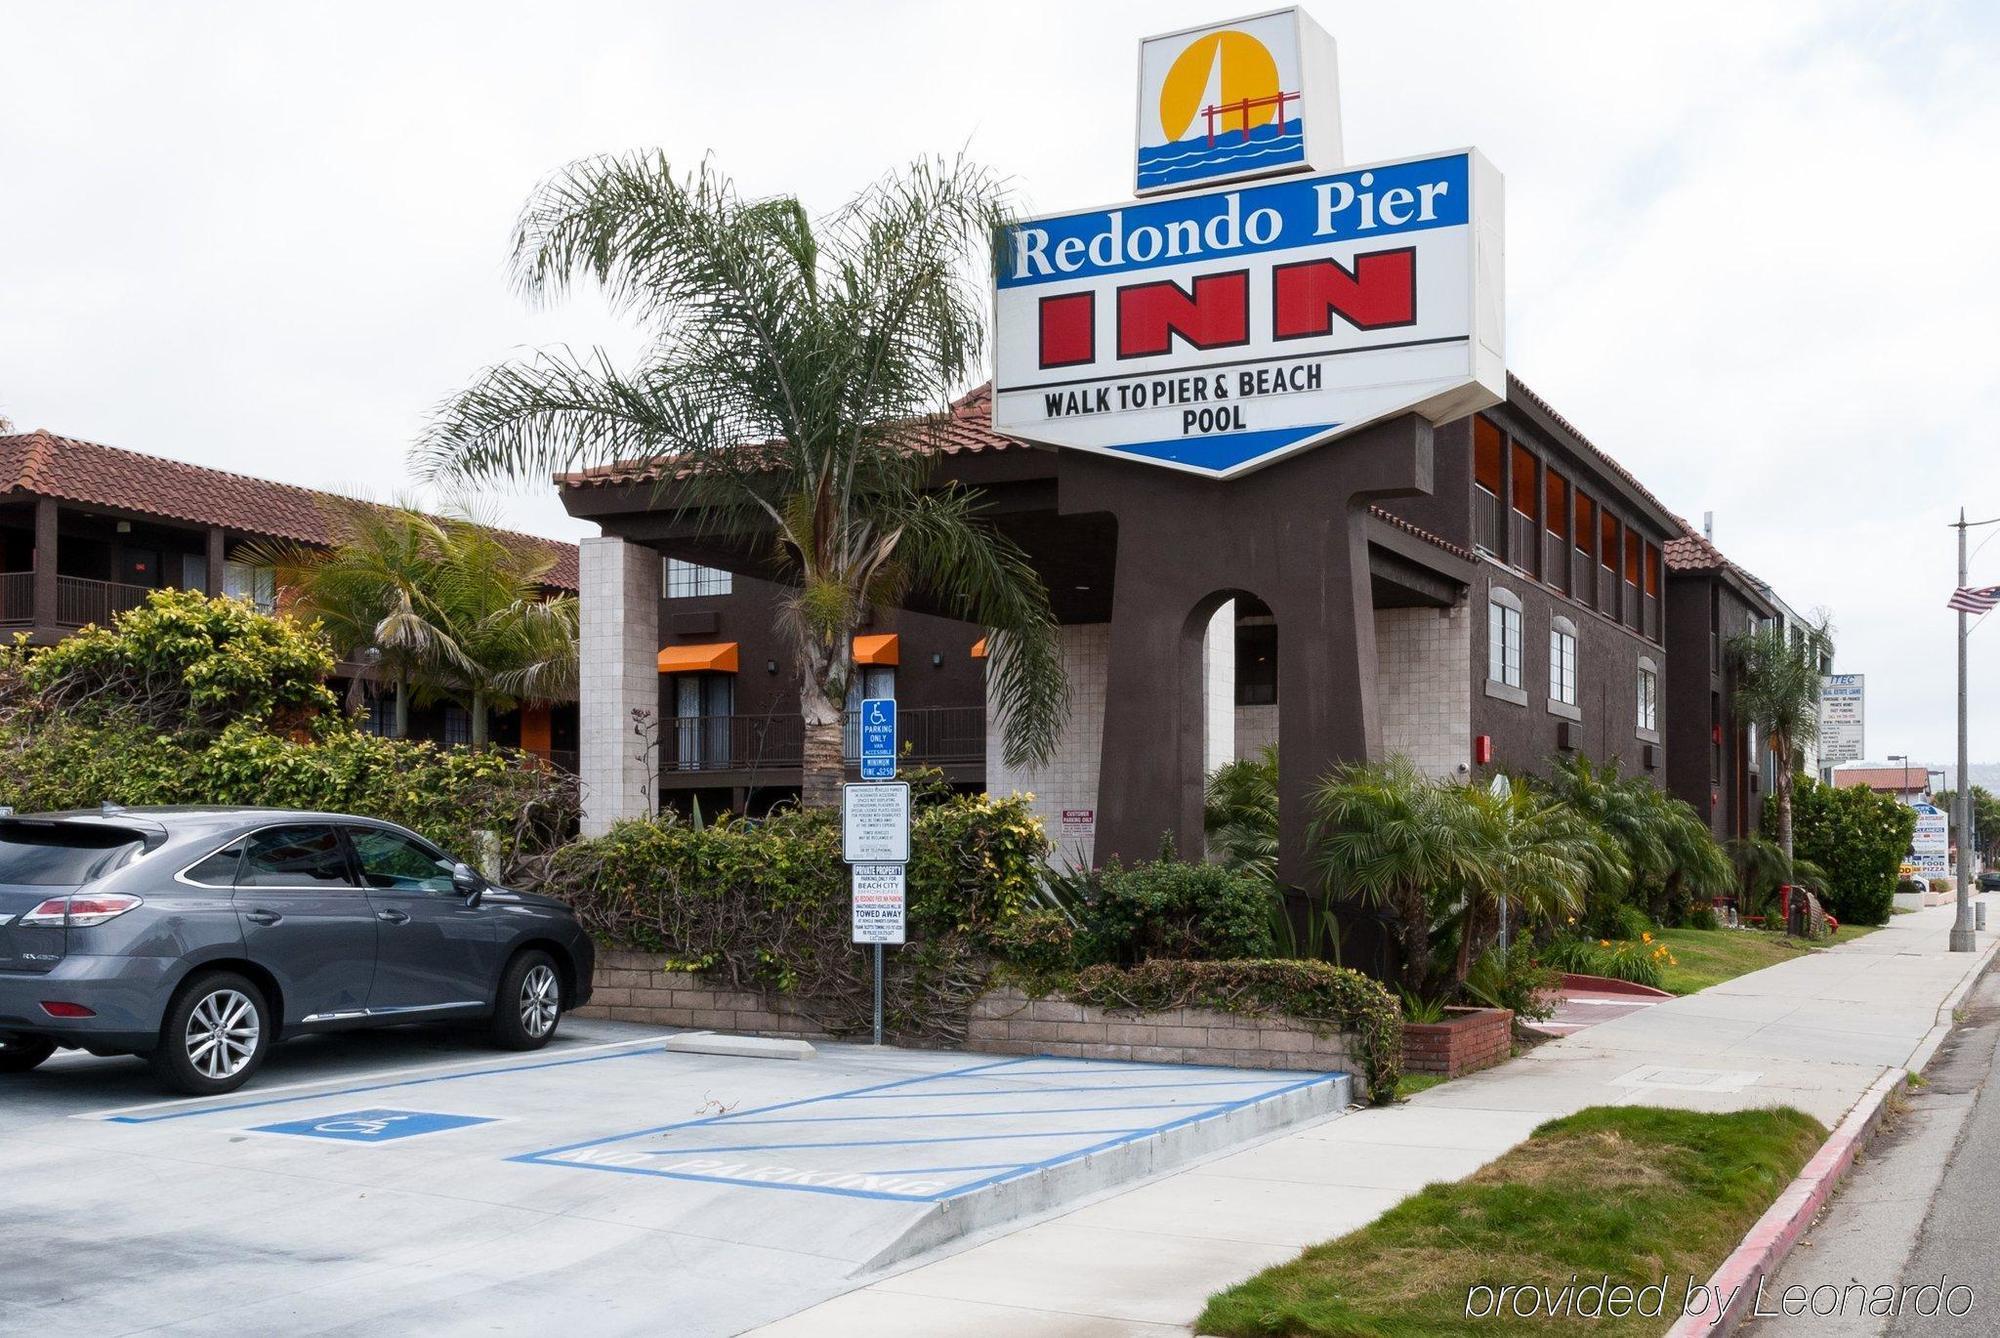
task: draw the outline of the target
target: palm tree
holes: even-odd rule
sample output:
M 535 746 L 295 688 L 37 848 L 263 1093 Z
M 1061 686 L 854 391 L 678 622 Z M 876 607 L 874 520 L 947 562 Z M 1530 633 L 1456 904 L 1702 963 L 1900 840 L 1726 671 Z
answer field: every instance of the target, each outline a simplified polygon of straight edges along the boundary
M 1583 814 L 1609 834 L 1623 850 L 1623 876 L 1597 885 L 1600 892 L 1616 900 L 1637 900 L 1654 919 L 1667 919 L 1684 891 L 1697 896 L 1724 895 L 1738 883 L 1728 857 L 1692 807 L 1639 777 L 1621 778 L 1615 759 L 1596 766 L 1579 754 L 1553 766 L 1548 786 L 1556 798 Z
M 1776 761 L 1777 842 L 1788 862 L 1794 857 L 1792 804 L 1799 752 L 1818 739 L 1822 664 L 1833 649 L 1830 619 L 1822 612 L 1814 622 L 1789 632 L 1778 623 L 1766 623 L 1760 630 L 1733 637 L 1728 645 L 1737 675 L 1732 701 L 1739 716 L 1754 725 L 1764 736 Z
M 417 449 L 427 473 L 454 479 L 528 478 L 621 460 L 654 459 L 678 510 L 731 539 L 755 538 L 792 592 L 777 614 L 800 680 L 804 737 L 803 804 L 838 802 L 845 703 L 853 671 L 851 641 L 866 608 L 920 593 L 946 612 L 989 627 L 989 664 L 1009 766 L 1049 760 L 1067 712 L 1067 693 L 1049 596 L 1021 550 L 980 523 L 976 493 L 931 484 L 931 450 L 953 394 L 983 371 L 984 281 L 971 256 L 1003 218 L 1004 194 L 990 174 L 964 163 L 919 163 L 878 183 L 828 218 L 814 220 L 793 197 L 748 200 L 709 166 L 677 178 L 661 154 L 585 159 L 556 174 L 533 194 L 517 226 L 512 264 L 517 285 L 532 300 L 556 299 L 580 279 L 595 279 L 616 310 L 644 324 L 652 340 L 638 368 L 620 373 L 601 351 L 587 358 L 556 350 L 491 369 L 439 408 Z
M 1267 745 L 1256 757 L 1239 759 L 1223 764 L 1207 777 L 1204 789 L 1204 826 L 1211 852 L 1226 866 L 1275 886 L 1278 850 L 1278 765 L 1276 745 Z
M 336 507 L 339 541 L 330 549 L 274 545 L 252 553 L 250 561 L 273 566 L 297 613 L 320 619 L 343 659 L 374 649 L 396 689 L 394 736 L 406 737 L 411 696 L 456 696 L 468 710 L 472 745 L 487 743 L 491 709 L 574 696 L 578 673 L 576 600 L 569 596 L 543 598 L 541 581 L 554 561 L 549 555 L 507 542 L 495 530 L 464 515 L 438 518 L 407 509 L 356 502 Z
M 1500 908 L 1519 905 L 1519 925 L 1549 922 L 1582 909 L 1590 888 L 1629 879 L 1631 871 L 1618 841 L 1586 813 L 1551 795 L 1499 775 L 1485 790 L 1451 785 L 1474 819 L 1461 890 L 1459 937 L 1454 979 L 1462 984 L 1497 924 Z

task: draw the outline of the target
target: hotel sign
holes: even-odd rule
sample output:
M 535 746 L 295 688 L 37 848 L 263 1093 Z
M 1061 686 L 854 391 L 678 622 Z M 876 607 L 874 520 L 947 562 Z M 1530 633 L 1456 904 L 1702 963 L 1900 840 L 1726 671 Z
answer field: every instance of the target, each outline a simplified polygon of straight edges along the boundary
M 1300 10 L 1291 8 L 1143 39 L 1140 45 L 1135 194 L 1146 195 L 1301 170 L 1330 170 L 1342 166 L 1336 47 L 1331 37 Z
M 994 427 L 1003 435 L 1142 461 L 1219 478 L 1238 476 L 1376 421 L 1411 411 L 1441 423 L 1505 398 L 1501 176 L 1476 150 L 1461 151 L 1024 221 L 1004 231 L 996 258 Z

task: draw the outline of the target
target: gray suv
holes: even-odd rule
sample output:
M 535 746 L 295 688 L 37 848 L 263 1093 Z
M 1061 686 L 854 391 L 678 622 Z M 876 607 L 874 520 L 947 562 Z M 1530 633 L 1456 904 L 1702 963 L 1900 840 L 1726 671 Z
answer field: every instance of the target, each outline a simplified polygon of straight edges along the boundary
M 231 1092 L 255 1073 L 273 1041 L 313 1032 L 419 1022 L 483 1023 L 503 1048 L 535 1050 L 552 1038 L 562 1013 L 589 1000 L 595 949 L 566 906 L 553 899 L 501 889 L 410 831 L 386 822 L 334 814 L 262 809 L 183 808 L 119 809 L 97 811 L 0 817 L 0 1074 L 28 1072 L 61 1046 L 101 1055 L 146 1054 L 165 1083 L 196 1096 Z

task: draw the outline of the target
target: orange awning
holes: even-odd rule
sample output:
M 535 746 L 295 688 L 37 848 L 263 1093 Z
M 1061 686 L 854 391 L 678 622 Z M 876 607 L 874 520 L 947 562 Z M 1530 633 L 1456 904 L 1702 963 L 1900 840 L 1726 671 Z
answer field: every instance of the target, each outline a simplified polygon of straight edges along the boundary
M 987 658 L 988 652 L 987 637 L 982 637 L 971 646 L 970 653 L 970 658 Z
M 899 664 L 899 634 L 890 633 L 855 636 L 852 642 L 853 659 L 856 664 L 894 666 Z
M 663 673 L 702 672 L 738 672 L 738 642 L 673 645 L 662 648 L 658 656 L 658 670 Z

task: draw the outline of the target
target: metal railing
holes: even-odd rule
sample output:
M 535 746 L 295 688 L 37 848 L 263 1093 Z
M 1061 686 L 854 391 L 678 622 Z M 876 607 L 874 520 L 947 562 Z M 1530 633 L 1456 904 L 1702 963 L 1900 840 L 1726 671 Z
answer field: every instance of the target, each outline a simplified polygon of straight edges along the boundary
M 1475 485 L 1473 497 L 1474 529 L 1475 546 L 1495 555 L 1500 554 L 1501 510 L 1499 498 L 1484 488 Z
M 34 572 L 30 571 L 0 573 L 0 625 L 30 625 L 34 622 L 33 593 Z
M 107 625 L 115 614 L 138 607 L 153 591 L 148 587 L 78 577 L 58 576 L 56 621 L 61 626 Z
M 1534 575 L 1537 571 L 1536 536 L 1539 528 L 1534 518 L 1511 508 L 1508 512 L 1509 540 L 1507 559 L 1510 564 L 1523 571 Z
M 708 716 L 675 718 L 664 722 L 660 739 L 660 767 L 663 772 L 713 771 L 798 768 L 803 763 L 803 722 L 795 711 L 763 716 Z M 903 709 L 898 716 L 899 741 L 905 762 L 935 765 L 970 765 L 983 763 L 986 755 L 985 710 L 981 707 Z M 843 741 L 844 760 L 855 762 L 859 757 L 857 712 L 848 712 Z

